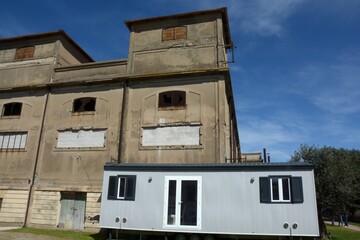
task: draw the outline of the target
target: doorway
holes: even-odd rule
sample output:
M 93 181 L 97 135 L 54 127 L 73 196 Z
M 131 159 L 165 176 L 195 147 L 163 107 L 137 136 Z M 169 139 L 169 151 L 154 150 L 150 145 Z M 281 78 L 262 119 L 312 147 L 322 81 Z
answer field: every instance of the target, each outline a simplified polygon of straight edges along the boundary
M 165 177 L 164 221 L 164 227 L 169 228 L 200 228 L 201 224 L 201 177 L 190 177 Z
M 84 229 L 85 214 L 86 198 L 86 193 L 80 192 L 61 192 L 61 207 L 59 223 L 59 228 L 70 229 Z

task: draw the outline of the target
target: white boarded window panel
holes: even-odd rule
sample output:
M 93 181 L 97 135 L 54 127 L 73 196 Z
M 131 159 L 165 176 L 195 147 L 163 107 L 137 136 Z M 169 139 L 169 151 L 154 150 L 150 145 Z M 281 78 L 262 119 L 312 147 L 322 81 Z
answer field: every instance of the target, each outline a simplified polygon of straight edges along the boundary
M 26 145 L 27 135 L 27 133 L 19 132 L 21 133 L 0 133 L 0 149 L 24 149 Z
M 104 147 L 105 135 L 105 130 L 80 130 L 78 131 L 59 131 L 58 137 L 57 148 L 75 148 L 96 147 Z
M 167 127 L 147 128 L 143 128 L 142 146 L 164 146 L 187 145 L 200 145 L 200 126 L 165 126 Z

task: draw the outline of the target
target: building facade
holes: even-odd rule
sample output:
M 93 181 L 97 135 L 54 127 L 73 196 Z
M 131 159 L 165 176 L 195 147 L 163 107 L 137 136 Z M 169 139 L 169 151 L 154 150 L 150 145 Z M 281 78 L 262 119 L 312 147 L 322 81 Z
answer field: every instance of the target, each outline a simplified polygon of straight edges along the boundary
M 241 155 L 227 54 L 232 49 L 232 45 L 226 8 L 129 21 L 124 22 L 130 31 L 129 55 L 127 59 L 96 62 L 62 30 L 53 32 L 10 38 L 0 39 L 0 164 L 0 224 L 55 227 L 73 229 L 98 228 L 103 170 L 105 162 L 130 163 L 197 163 L 229 163 L 241 161 Z

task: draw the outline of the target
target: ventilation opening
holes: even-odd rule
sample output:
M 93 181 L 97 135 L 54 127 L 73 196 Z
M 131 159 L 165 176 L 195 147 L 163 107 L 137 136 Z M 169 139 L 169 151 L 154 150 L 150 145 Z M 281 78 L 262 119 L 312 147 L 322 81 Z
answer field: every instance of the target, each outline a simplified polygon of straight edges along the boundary
M 20 116 L 22 108 L 22 103 L 14 102 L 16 103 L 9 103 L 4 105 L 3 112 L 2 116 Z
M 96 98 L 87 97 L 85 98 L 79 98 L 74 100 L 73 105 L 73 112 L 80 112 L 95 111 L 96 99 Z
M 25 47 L 17 49 L 15 57 L 15 60 L 27 59 L 28 58 L 33 58 L 35 47 L 33 46 L 28 46 L 30 47 Z

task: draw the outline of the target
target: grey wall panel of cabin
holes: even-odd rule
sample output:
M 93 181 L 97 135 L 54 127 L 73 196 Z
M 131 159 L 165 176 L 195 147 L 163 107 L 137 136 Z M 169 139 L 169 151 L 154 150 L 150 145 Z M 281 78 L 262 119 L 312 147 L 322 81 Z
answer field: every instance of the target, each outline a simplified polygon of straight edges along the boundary
M 128 219 L 125 224 L 121 223 L 123 229 L 131 229 L 163 231 L 179 231 L 213 233 L 231 233 L 251 235 L 289 235 L 291 229 L 284 229 L 283 225 L 286 221 L 290 226 L 296 222 L 299 226 L 296 230 L 292 230 L 292 235 L 318 235 L 317 213 L 314 186 L 314 180 L 312 171 L 289 171 L 283 172 L 279 171 L 245 172 L 153 172 L 105 172 L 101 216 L 101 227 L 118 228 L 120 223 L 115 223 L 116 216 Z M 201 230 L 189 230 L 185 229 L 175 230 L 163 228 L 164 208 L 164 194 L 165 176 L 202 176 L 202 217 Z M 259 176 L 275 176 L 284 175 L 301 176 L 303 181 L 304 202 L 300 204 L 283 203 L 273 204 L 260 203 L 259 188 Z M 117 174 L 137 175 L 135 201 L 107 200 L 107 187 L 106 182 L 110 175 L 119 175 Z M 255 182 L 250 183 L 253 177 Z M 152 180 L 149 182 L 150 176 Z

